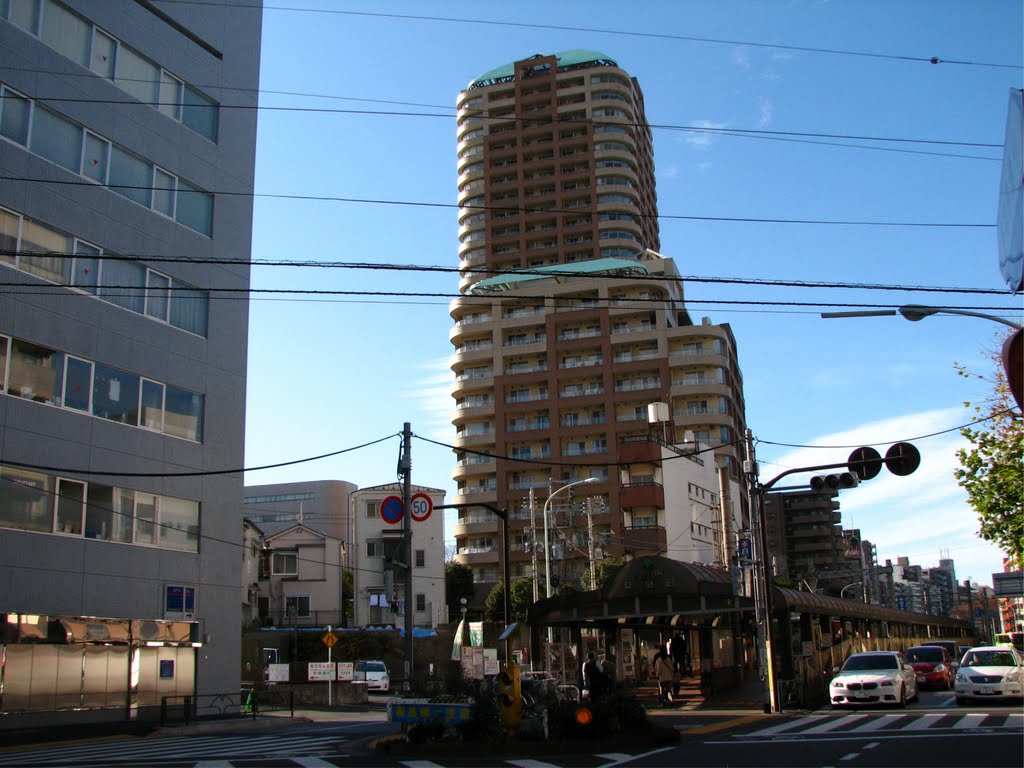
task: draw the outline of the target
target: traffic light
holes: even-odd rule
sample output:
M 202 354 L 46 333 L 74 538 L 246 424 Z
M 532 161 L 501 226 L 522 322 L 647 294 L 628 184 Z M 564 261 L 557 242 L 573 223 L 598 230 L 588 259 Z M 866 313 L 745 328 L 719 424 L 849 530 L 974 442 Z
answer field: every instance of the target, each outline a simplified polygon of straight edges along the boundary
M 498 676 L 498 701 L 501 712 L 502 721 L 507 728 L 516 728 L 522 719 L 522 704 L 520 670 L 515 661 L 511 659 L 505 666 Z
M 810 479 L 810 488 L 815 491 L 848 489 L 857 486 L 860 480 L 858 476 L 852 472 L 842 472 L 840 473 L 827 475 L 815 476 Z

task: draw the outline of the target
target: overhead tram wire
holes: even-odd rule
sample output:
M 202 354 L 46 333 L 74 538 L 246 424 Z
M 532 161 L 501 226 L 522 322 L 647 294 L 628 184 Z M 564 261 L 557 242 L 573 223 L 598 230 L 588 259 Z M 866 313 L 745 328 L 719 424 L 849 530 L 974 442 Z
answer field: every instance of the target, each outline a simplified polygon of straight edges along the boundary
M 799 52 L 870 58 L 905 62 L 998 68 L 1023 69 L 1022 65 L 1005 64 L 941 58 L 937 56 L 929 57 L 875 53 L 860 51 L 746 41 L 651 32 L 521 22 L 361 11 L 349 11 L 332 9 L 306 8 L 267 5 L 249 6 L 204 0 L 163 0 L 168 4 L 180 3 L 190 5 L 225 7 L 236 9 L 261 9 L 267 11 L 322 14 L 447 23 L 590 33 L 672 41 L 734 46 L 743 46 Z

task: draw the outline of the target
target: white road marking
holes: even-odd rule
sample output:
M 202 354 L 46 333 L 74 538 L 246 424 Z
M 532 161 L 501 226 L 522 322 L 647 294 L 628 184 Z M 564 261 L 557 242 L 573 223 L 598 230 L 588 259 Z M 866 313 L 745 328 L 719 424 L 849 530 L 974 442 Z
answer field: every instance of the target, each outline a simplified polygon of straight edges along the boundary
M 851 723 L 856 722 L 866 717 L 866 714 L 852 714 L 839 718 L 835 718 L 800 732 L 803 734 L 808 734 L 825 733 Z

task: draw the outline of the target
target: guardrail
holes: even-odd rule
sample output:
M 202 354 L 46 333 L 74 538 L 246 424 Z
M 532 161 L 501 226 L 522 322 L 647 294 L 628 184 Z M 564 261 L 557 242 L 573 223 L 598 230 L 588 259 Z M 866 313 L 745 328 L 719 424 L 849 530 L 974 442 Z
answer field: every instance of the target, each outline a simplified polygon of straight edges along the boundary
M 256 719 L 261 712 L 288 711 L 294 718 L 294 694 L 292 690 L 266 690 L 254 689 L 243 689 L 236 693 L 221 693 L 162 697 L 160 705 L 160 724 L 179 723 L 189 724 L 194 721 L 204 719 L 251 718 Z

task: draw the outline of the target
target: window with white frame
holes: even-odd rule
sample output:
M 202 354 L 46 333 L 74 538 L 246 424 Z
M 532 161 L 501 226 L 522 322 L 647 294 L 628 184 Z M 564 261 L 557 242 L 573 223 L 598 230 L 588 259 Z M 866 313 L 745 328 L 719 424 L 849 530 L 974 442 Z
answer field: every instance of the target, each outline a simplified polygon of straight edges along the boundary
M 272 552 L 272 570 L 271 572 L 273 576 L 298 576 L 298 556 L 297 552 Z
M 381 540 L 368 540 L 366 543 L 366 556 L 370 558 L 381 558 L 384 554 L 384 542 Z
M 140 205 L 172 218 L 180 224 L 208 237 L 212 237 L 213 195 L 157 167 L 151 162 L 104 138 L 91 133 L 88 145 L 84 141 L 85 129 L 68 118 L 4 86 L 0 91 L 0 135 L 24 147 L 31 152 L 90 180 L 105 184 L 110 190 Z M 83 144 L 92 154 L 83 157 Z M 105 167 L 98 165 L 101 157 L 106 163 Z
M 217 142 L 219 105 L 190 85 L 165 70 L 56 0 L 0 0 L 0 19 L 6 19 L 39 38 L 48 46 L 80 65 L 109 80 L 126 92 L 210 141 Z

